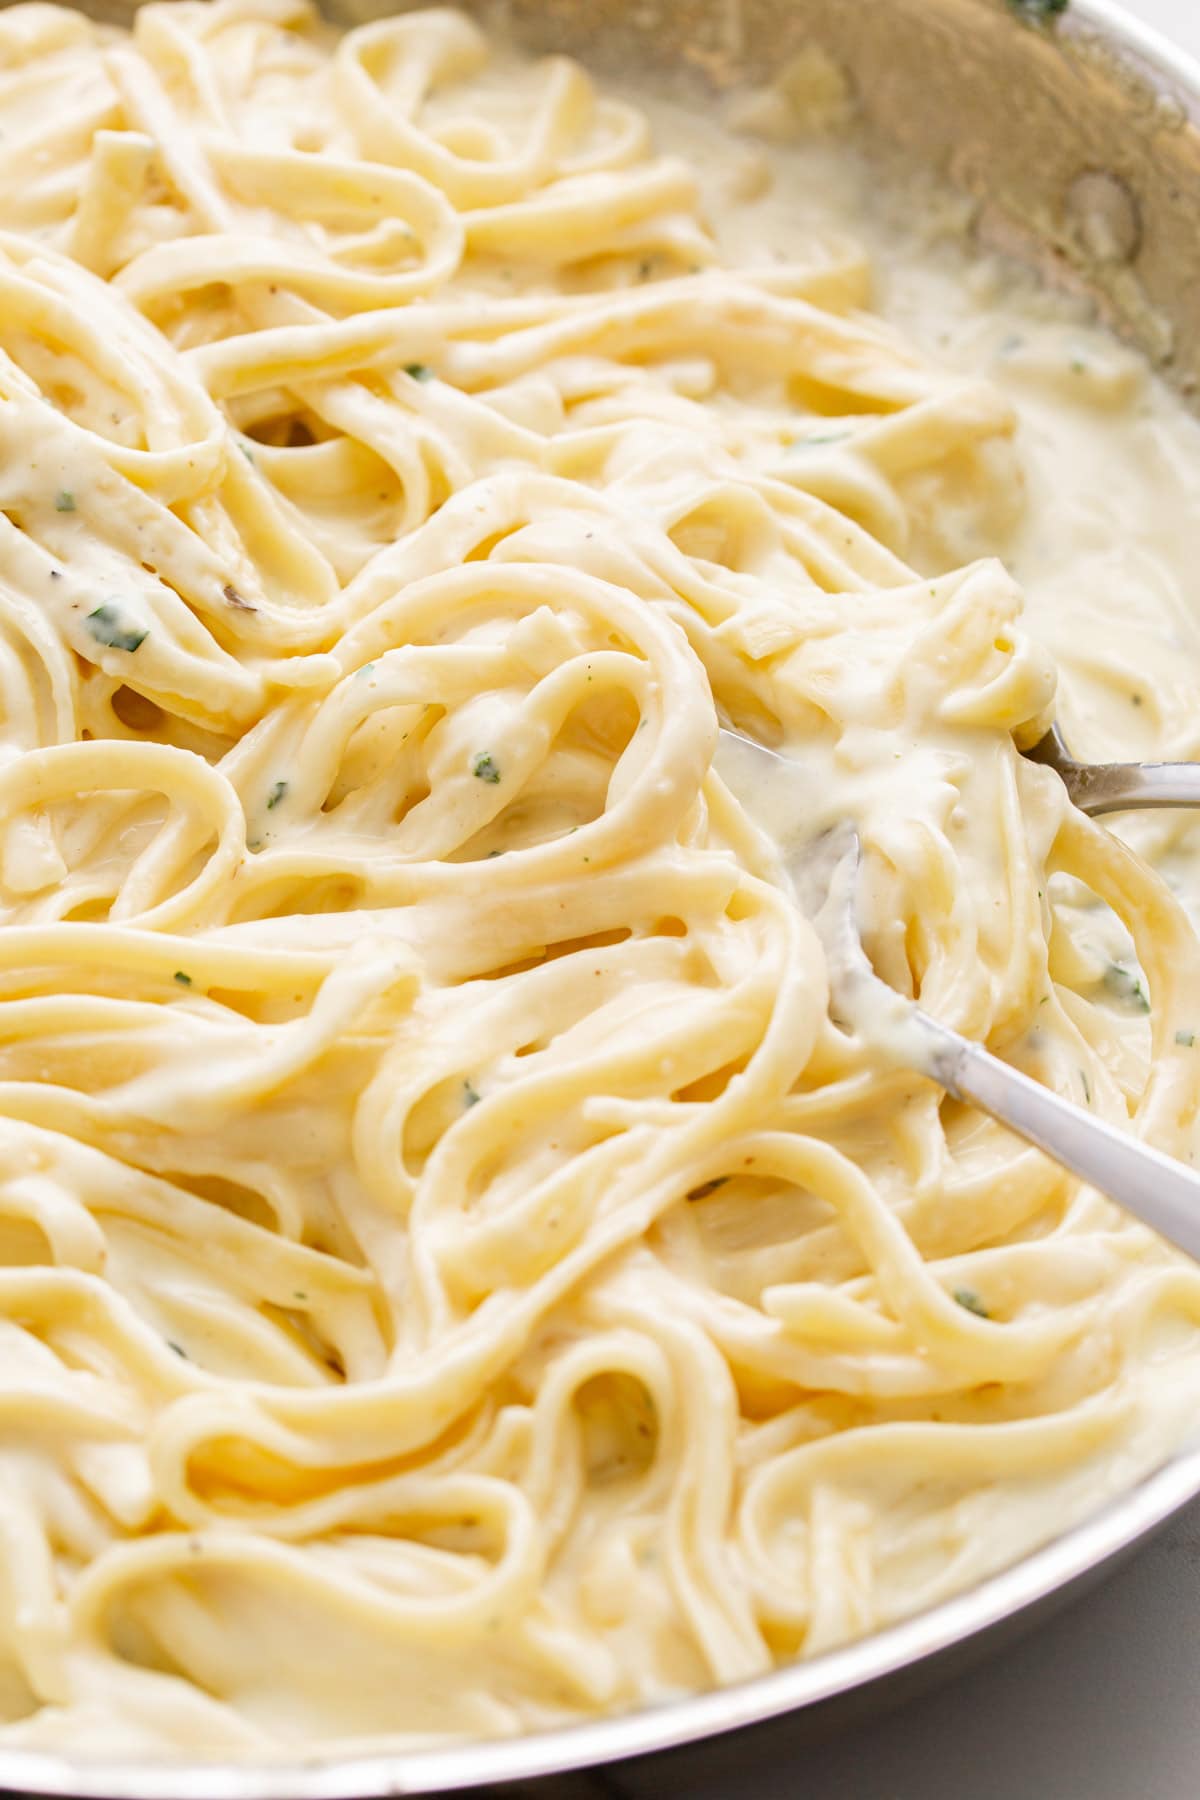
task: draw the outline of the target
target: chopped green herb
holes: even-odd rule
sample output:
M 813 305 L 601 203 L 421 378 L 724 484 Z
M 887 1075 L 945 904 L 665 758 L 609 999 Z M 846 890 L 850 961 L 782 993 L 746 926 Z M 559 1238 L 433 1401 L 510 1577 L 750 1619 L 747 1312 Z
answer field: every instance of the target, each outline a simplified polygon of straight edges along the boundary
M 469 1108 L 480 1102 L 481 1096 L 473 1086 L 469 1079 L 464 1079 L 463 1085 L 464 1107 Z
M 1086 1071 L 1081 1068 L 1079 1072 L 1083 1090 L 1085 1101 L 1090 1106 L 1092 1097 L 1090 1083 Z
M 1143 703 L 1143 695 L 1139 692 L 1135 692 L 1130 695 L 1131 703 L 1134 707 L 1141 707 Z
M 169 1348 L 180 1357 L 185 1360 L 189 1360 L 187 1353 L 177 1342 L 171 1340 L 167 1340 Z
M 405 365 L 405 373 L 418 382 L 426 382 L 433 379 L 433 372 L 428 365 L 418 362 L 414 362 Z
M 643 259 L 638 266 L 638 278 L 641 282 L 647 280 L 651 274 L 653 265 L 651 260 L 647 259 Z
M 90 633 L 97 642 L 105 646 L 131 653 L 136 651 L 148 635 L 148 628 L 133 623 L 122 614 L 119 607 L 110 603 L 104 603 L 87 615 L 85 622 Z
M 1070 0 L 1008 0 L 1010 10 L 1018 17 L 1029 23 L 1037 25 L 1049 25 L 1056 17 L 1067 12 Z
M 257 611 L 256 607 L 244 599 L 233 583 L 226 583 L 222 590 L 223 596 L 229 605 L 236 609 L 252 613 Z
M 792 448 L 799 449 L 830 444 L 846 440 L 851 434 L 850 430 L 840 429 L 797 438 L 792 441 Z
M 1107 966 L 1103 979 L 1103 986 L 1106 992 L 1132 1010 L 1144 1013 L 1150 1011 L 1150 1004 L 1137 973 L 1116 962 L 1112 962 Z
M 76 509 L 75 497 L 71 491 L 61 490 L 55 496 L 55 510 L 60 513 L 73 513 Z
M 501 779 L 501 770 L 492 755 L 486 751 L 476 755 L 472 764 L 472 771 L 476 778 L 490 784 L 498 784 Z
M 686 1196 L 688 1200 L 698 1200 L 706 1197 L 727 1183 L 729 1176 L 722 1176 L 705 1182 L 688 1191 Z
M 1175 1037 L 1175 1043 L 1183 1047 L 1194 1047 L 1196 1039 L 1195 1032 L 1181 1029 L 1176 1032 Z
M 487 854 L 486 859 L 491 859 L 499 857 L 503 852 L 499 849 L 494 848 L 494 849 L 488 851 Z
M 253 453 L 248 444 L 243 441 L 239 441 L 238 446 L 247 461 L 253 465 L 255 460 Z
M 295 1290 L 293 1296 L 295 1300 L 303 1302 L 307 1301 L 308 1297 L 306 1292 L 302 1290 Z
M 192 986 L 192 978 L 189 974 L 182 970 L 175 970 L 173 978 L 176 982 L 184 986 Z
M 1071 359 L 1070 366 L 1071 372 L 1075 374 L 1082 374 L 1086 372 L 1088 365 L 1085 358 L 1080 356 L 1076 356 Z
M 361 666 L 356 673 L 357 677 L 368 677 L 374 670 L 375 666 L 375 662 L 370 662 Z
M 986 1319 L 990 1318 L 990 1313 L 978 1294 L 974 1290 L 967 1288 L 954 1289 L 953 1298 L 964 1309 L 981 1318 Z
M 288 784 L 286 780 L 277 780 L 269 792 L 266 802 L 267 809 L 272 810 L 280 804 L 288 790 Z

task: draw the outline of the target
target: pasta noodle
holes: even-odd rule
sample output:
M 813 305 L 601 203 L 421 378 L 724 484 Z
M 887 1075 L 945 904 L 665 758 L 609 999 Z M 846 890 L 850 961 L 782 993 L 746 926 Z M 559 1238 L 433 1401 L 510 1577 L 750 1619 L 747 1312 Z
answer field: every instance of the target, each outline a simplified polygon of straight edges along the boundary
M 853 816 L 865 841 L 870 954 L 895 987 L 1052 1085 L 1177 1154 L 1189 1154 L 1200 1087 L 1200 952 L 1179 899 L 1123 839 L 1071 812 L 1056 778 L 1018 755 L 1053 711 L 1055 663 L 1021 624 L 1021 590 L 999 561 L 928 548 L 981 508 L 1003 516 L 1018 486 L 1012 406 L 988 380 L 933 365 L 869 314 L 866 261 L 843 242 L 813 237 L 801 258 L 757 264 L 723 255 L 688 159 L 655 151 L 643 116 L 565 62 L 519 63 L 450 11 L 405 15 L 332 37 L 298 0 L 147 5 L 127 35 L 54 5 L 16 5 L 0 23 L 0 1744 L 204 1756 L 511 1735 L 753 1676 L 921 1609 L 1021 1554 L 1171 1452 L 1195 1417 L 1200 1275 L 1103 1198 L 830 1022 L 821 948 L 789 894 L 778 837 L 713 768 L 718 717 L 795 754 L 802 831 Z

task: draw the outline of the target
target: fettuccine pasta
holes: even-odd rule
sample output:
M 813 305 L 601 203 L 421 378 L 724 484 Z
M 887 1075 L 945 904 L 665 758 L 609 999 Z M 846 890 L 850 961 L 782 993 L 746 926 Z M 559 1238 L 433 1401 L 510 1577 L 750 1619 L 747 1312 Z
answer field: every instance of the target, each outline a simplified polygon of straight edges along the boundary
M 936 366 L 869 313 L 866 259 L 838 237 L 759 263 L 724 252 L 688 159 L 656 151 L 643 115 L 563 61 L 519 62 L 450 11 L 381 19 L 335 39 L 299 0 L 147 5 L 126 34 L 41 3 L 0 15 L 0 1744 L 204 1757 L 443 1742 L 536 1730 L 746 1678 L 904 1618 L 1012 1560 L 1168 1455 L 1196 1415 L 1200 1275 L 1093 1191 L 830 1021 L 823 953 L 789 886 L 780 839 L 713 768 L 719 718 L 796 756 L 795 836 L 852 817 L 865 843 L 869 953 L 897 990 L 1106 1118 L 1188 1156 L 1200 1088 L 1200 949 L 1171 887 L 1114 833 L 1073 813 L 1055 776 L 1020 757 L 1055 710 L 1055 661 L 1021 625 L 1022 591 L 998 559 L 953 555 L 951 526 L 1020 507 L 1012 405 L 988 380 Z

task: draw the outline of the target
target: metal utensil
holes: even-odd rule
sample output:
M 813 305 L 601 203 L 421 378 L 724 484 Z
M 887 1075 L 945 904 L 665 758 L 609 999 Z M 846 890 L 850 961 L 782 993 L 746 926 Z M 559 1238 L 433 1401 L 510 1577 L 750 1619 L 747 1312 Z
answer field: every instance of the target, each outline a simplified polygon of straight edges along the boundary
M 1072 756 L 1056 724 L 1031 748 L 1024 752 L 1028 759 L 1050 767 L 1061 777 L 1073 804 L 1090 817 L 1127 809 L 1200 806 L 1200 762 L 1083 764 Z
M 950 1028 L 895 991 L 875 973 L 861 942 L 858 915 L 860 840 L 857 830 L 847 821 L 788 859 L 798 894 L 826 949 L 833 1011 L 841 1022 L 881 1043 L 890 1060 L 928 1077 L 957 1099 L 972 1103 L 1118 1203 L 1194 1258 L 1200 1261 L 1200 1175 L 1055 1093 Z M 754 746 L 762 757 L 785 761 L 761 746 Z

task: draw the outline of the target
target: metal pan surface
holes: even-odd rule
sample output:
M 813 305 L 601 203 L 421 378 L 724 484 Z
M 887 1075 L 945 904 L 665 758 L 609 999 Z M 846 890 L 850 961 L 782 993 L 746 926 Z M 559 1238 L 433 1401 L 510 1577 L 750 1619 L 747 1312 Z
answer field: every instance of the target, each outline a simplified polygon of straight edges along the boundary
M 1049 280 L 1089 293 L 1110 326 L 1135 344 L 1188 396 L 1200 392 L 1200 68 L 1106 0 L 1076 0 L 1056 13 L 1057 0 L 566 0 L 507 0 L 502 20 L 530 50 L 564 50 L 610 76 L 626 67 L 696 94 L 761 80 L 803 43 L 818 42 L 848 70 L 868 141 L 914 156 L 978 199 L 977 234 L 1033 260 Z M 897 1701 L 952 1670 L 957 1672 L 1105 1574 L 1200 1492 L 1199 1446 L 1178 1457 L 1083 1524 L 979 1586 L 884 1633 L 751 1682 L 666 1706 L 549 1734 L 423 1753 L 249 1764 L 133 1764 L 0 1749 L 0 1793 L 123 1800 L 358 1800 L 505 1786 L 514 1796 L 544 1778 L 631 1758 L 648 1760 L 667 1787 L 681 1786 L 680 1747 L 733 1732 L 726 1748 L 768 1758 L 787 1730 L 787 1748 L 848 1718 Z M 333 0 L 325 8 L 339 24 L 405 9 L 380 0 Z M 134 8 L 121 0 L 97 0 L 83 10 L 121 23 Z M 554 1793 L 603 1793 L 607 1784 L 584 1776 Z

